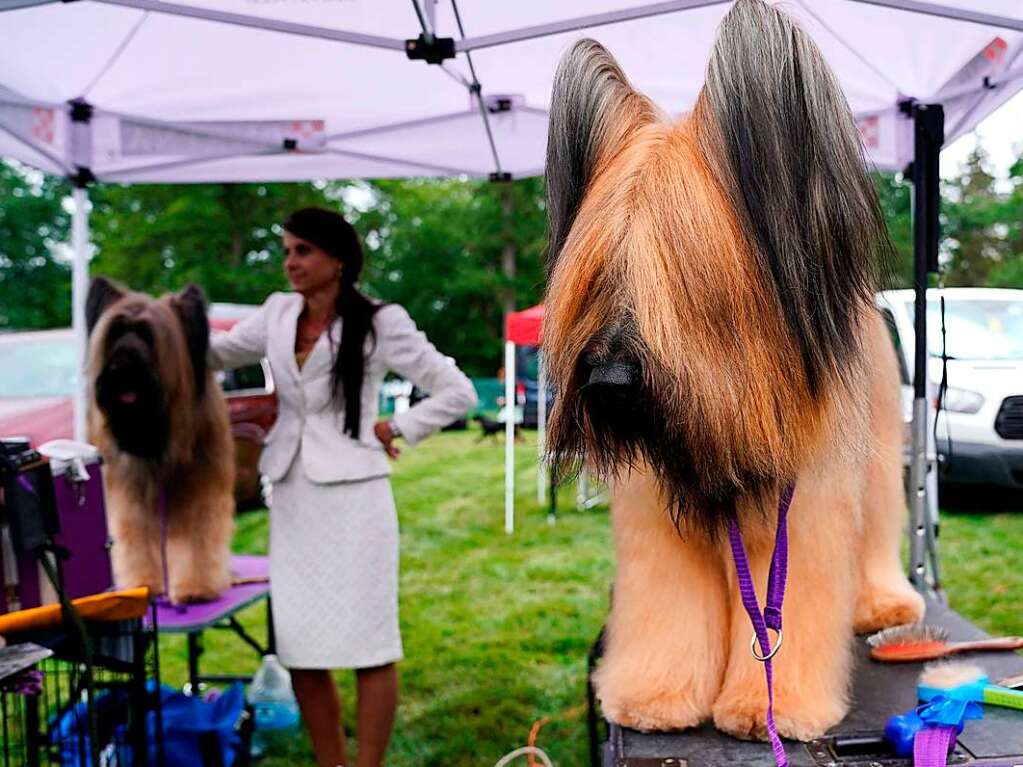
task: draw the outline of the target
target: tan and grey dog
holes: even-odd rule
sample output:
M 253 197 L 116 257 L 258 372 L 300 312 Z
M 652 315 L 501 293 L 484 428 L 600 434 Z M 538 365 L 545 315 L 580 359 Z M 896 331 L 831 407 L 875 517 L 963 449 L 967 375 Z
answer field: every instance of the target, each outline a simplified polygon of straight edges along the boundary
M 119 587 L 148 586 L 155 594 L 165 591 L 161 542 L 165 540 L 169 598 L 176 603 L 216 598 L 230 584 L 229 549 L 234 526 L 234 451 L 225 399 L 206 364 L 209 333 L 204 297 L 196 286 L 158 299 L 130 291 L 100 277 L 90 287 L 86 310 L 90 339 L 89 369 L 91 390 L 88 435 L 104 457 L 108 521 L 114 542 L 111 554 L 115 580 Z
M 901 571 L 898 546 L 905 515 L 901 481 L 899 383 L 891 344 L 871 299 L 889 244 L 876 196 L 866 172 L 858 133 L 839 86 L 812 40 L 784 14 L 760 0 L 737 0 L 719 30 L 703 88 L 692 113 L 672 121 L 632 87 L 610 54 L 594 41 L 580 41 L 566 54 L 557 72 L 549 135 L 547 177 L 551 251 L 543 345 L 558 394 L 550 425 L 550 453 L 565 471 L 582 462 L 609 478 L 618 567 L 604 657 L 594 681 L 606 717 L 641 730 L 684 729 L 710 719 L 722 730 L 742 738 L 764 738 L 767 697 L 762 666 L 750 654 L 752 627 L 741 605 L 725 527 L 736 513 L 762 600 L 771 555 L 780 489 L 794 479 L 784 646 L 775 660 L 775 717 L 782 736 L 810 740 L 840 721 L 847 711 L 853 634 L 920 619 L 924 605 Z

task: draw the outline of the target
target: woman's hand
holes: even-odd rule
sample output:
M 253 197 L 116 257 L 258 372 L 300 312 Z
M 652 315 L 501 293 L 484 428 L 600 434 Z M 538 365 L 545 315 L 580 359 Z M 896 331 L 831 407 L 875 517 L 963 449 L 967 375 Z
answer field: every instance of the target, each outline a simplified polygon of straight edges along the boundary
M 385 421 L 379 421 L 374 426 L 374 433 L 383 446 L 385 451 L 390 458 L 395 459 L 399 457 L 401 451 L 394 443 L 394 438 L 389 423 Z

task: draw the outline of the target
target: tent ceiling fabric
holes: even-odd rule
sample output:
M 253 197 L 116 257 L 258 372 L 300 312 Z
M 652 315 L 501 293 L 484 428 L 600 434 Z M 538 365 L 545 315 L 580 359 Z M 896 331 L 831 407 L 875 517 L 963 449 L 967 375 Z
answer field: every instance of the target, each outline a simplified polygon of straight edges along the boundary
M 451 1 L 418 0 L 425 22 L 441 37 L 453 38 L 461 52 L 440 66 L 409 60 L 403 47 L 423 30 L 410 0 L 80 0 L 70 3 L 0 0 L 0 153 L 59 174 L 83 165 L 102 180 L 139 182 L 297 180 L 315 177 L 486 176 L 499 168 L 517 177 L 542 172 L 551 81 L 559 56 L 577 37 L 594 36 L 613 52 L 634 84 L 674 115 L 689 110 L 699 90 L 716 27 L 731 3 L 725 0 L 671 0 L 657 3 L 623 0 L 456 1 L 466 38 L 462 40 Z M 910 123 L 898 108 L 906 98 L 945 103 L 948 139 L 962 135 L 1023 87 L 1023 4 L 1015 0 L 785 0 L 781 5 L 800 19 L 825 51 L 860 122 L 870 161 L 881 168 L 901 169 L 912 156 Z M 89 132 L 76 131 L 68 102 L 80 98 L 93 107 Z M 488 119 L 483 121 L 466 54 L 470 48 Z M 598 26 L 546 34 L 578 25 L 580 18 Z

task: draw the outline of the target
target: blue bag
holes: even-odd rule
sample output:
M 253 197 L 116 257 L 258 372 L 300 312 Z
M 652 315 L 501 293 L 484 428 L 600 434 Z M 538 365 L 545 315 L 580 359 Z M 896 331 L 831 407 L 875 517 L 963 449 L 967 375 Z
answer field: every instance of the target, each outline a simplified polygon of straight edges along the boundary
M 167 686 L 160 686 L 165 767 L 194 767 L 204 764 L 205 749 L 213 748 L 220 754 L 220 764 L 229 767 L 234 764 L 242 741 L 235 727 L 245 706 L 244 686 L 237 682 L 213 699 L 185 695 Z M 128 745 L 128 695 L 125 689 L 117 688 L 96 697 L 97 734 L 100 763 L 97 767 L 132 767 L 131 751 Z M 91 761 L 85 703 L 80 703 L 63 714 L 51 732 L 51 743 L 59 746 L 62 767 L 94 767 Z M 157 765 L 156 712 L 148 712 L 146 723 L 149 763 Z

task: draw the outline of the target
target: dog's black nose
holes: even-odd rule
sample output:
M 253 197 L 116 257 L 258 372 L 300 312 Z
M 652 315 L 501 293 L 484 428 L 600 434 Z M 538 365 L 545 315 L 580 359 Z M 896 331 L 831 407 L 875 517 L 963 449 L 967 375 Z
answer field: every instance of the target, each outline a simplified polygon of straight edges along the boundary
M 605 387 L 620 390 L 630 389 L 637 383 L 638 371 L 635 365 L 622 361 L 611 361 L 598 364 L 591 369 L 587 383 L 587 387 Z

